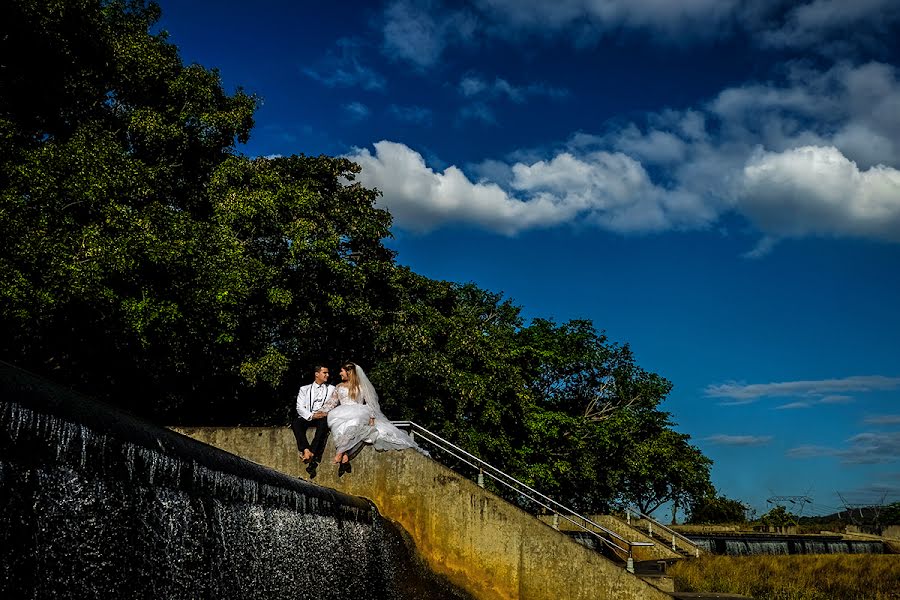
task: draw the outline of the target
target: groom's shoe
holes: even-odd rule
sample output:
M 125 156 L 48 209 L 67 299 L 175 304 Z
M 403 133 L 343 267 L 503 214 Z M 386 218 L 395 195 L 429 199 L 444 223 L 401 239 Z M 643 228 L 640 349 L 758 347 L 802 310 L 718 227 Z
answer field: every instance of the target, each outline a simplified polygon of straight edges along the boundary
M 306 469 L 306 470 L 309 475 L 310 479 L 315 479 L 317 472 L 318 462 L 312 459 Z
M 338 471 L 338 477 L 342 477 L 344 473 L 348 473 L 352 472 L 352 468 L 349 461 L 347 462 L 340 463 Z

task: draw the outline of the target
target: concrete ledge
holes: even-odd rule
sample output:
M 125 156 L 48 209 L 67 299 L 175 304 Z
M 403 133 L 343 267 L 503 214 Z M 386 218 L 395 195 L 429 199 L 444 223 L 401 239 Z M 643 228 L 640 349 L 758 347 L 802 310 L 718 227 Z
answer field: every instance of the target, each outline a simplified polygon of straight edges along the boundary
M 651 538 L 644 533 L 612 515 L 586 515 L 589 519 L 624 538 L 633 542 L 653 543 L 653 546 L 638 546 L 634 548 L 632 553 L 635 561 L 661 560 L 672 559 L 683 559 L 682 555 L 675 552 L 658 540 Z M 580 529 L 564 519 L 559 519 L 559 531 L 580 531 Z M 552 516 L 543 515 L 538 517 L 541 521 L 552 525 L 553 520 Z M 588 526 L 591 530 L 597 530 L 592 526 Z
M 338 479 L 336 466 L 324 461 L 314 482 L 349 494 L 367 497 L 376 504 L 381 514 L 399 523 L 410 535 L 430 567 L 478 598 L 486 600 L 552 600 L 565 599 L 670 600 L 671 596 L 653 587 L 597 553 L 583 546 L 527 513 L 479 487 L 473 482 L 417 452 L 409 450 L 378 453 L 367 447 L 353 462 L 353 472 Z M 180 432 L 248 459 L 294 476 L 307 477 L 289 428 L 249 428 L 176 428 Z M 326 457 L 333 454 L 330 440 Z

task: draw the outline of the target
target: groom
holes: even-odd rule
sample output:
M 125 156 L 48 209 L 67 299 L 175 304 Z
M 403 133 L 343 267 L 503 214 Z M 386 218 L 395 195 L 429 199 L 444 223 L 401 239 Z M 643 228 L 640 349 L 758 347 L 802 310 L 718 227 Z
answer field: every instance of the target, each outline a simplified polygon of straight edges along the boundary
M 315 477 L 317 468 L 324 450 L 328 434 L 327 412 L 321 410 L 323 405 L 334 389 L 333 385 L 328 385 L 329 369 L 321 365 L 316 365 L 314 372 L 314 382 L 299 389 L 296 404 L 296 409 L 299 416 L 292 422 L 292 429 L 296 439 L 298 451 L 302 454 L 303 463 L 309 463 L 306 469 L 311 479 Z M 312 445 L 308 442 L 307 431 L 310 427 L 315 429 Z

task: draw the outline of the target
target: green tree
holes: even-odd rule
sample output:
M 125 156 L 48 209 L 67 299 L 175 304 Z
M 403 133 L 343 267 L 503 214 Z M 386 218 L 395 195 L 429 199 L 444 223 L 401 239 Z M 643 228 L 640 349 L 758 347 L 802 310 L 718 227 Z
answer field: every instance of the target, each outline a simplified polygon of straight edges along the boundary
M 216 70 L 184 64 L 164 32 L 153 33 L 161 12 L 156 4 L 142 0 L 10 0 L 0 4 L 0 274 L 0 357 L 159 421 L 185 424 L 286 423 L 296 390 L 314 362 L 353 359 L 368 367 L 389 416 L 413 418 L 522 480 L 585 511 L 601 510 L 617 503 L 637 503 L 646 513 L 665 501 L 686 502 L 707 488 L 709 463 L 659 408 L 672 387 L 668 381 L 637 366 L 629 346 L 612 343 L 588 321 L 523 320 L 520 308 L 501 295 L 480 288 L 425 278 L 397 265 L 383 242 L 390 235 L 391 215 L 375 206 L 378 193 L 355 182 L 359 167 L 343 158 L 298 156 L 250 159 L 237 151 L 250 134 L 257 100 L 240 89 L 226 93 Z
M 694 498 L 688 505 L 688 517 L 687 522 L 691 524 L 709 524 L 744 523 L 748 522 L 752 510 L 740 501 L 728 498 L 723 495 L 710 494 Z
M 374 207 L 376 193 L 351 182 L 358 167 L 343 159 L 297 157 L 251 160 L 236 154 L 235 145 L 248 139 L 257 100 L 240 90 L 227 95 L 216 71 L 183 64 L 164 33 L 150 34 L 160 14 L 156 4 L 141 2 L 13 0 L 2 5 L 0 39 L 4 58 L 0 103 L 0 293 L 0 356 L 143 414 L 185 422 L 262 422 L 286 418 L 286 374 L 321 357 L 321 349 L 365 347 L 377 306 L 368 299 L 392 265 L 392 255 L 380 242 L 388 233 L 391 215 Z
M 780 527 L 791 525 L 797 525 L 797 516 L 791 513 L 782 505 L 779 505 L 774 507 L 762 515 L 759 520 L 760 524 L 767 526 Z

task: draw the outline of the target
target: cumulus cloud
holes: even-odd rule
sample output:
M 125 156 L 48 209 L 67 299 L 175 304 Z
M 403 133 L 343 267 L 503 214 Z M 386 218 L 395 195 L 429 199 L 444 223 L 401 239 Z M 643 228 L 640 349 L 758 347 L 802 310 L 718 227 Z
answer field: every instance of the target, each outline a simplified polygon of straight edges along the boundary
M 712 444 L 734 446 L 759 446 L 766 445 L 772 440 L 772 436 L 735 435 L 720 434 L 716 434 L 703 439 Z
M 802 237 L 810 235 L 852 236 L 900 242 L 900 171 L 880 165 L 863 171 L 834 147 L 804 146 L 780 152 L 756 152 L 744 168 L 740 184 L 741 210 L 762 230 L 781 237 Z
M 861 392 L 892 390 L 900 388 L 900 377 L 875 376 L 855 376 L 838 379 L 814 380 L 752 384 L 737 383 L 733 382 L 710 385 L 705 389 L 705 396 L 715 398 L 725 398 L 730 400 L 724 404 L 732 405 L 752 403 L 766 397 L 804 397 L 806 402 L 834 403 L 836 398 L 842 401 L 846 396 L 835 396 L 836 393 Z
M 428 231 L 446 222 L 467 223 L 505 233 L 577 222 L 627 234 L 711 228 L 726 214 L 737 214 L 756 226 L 760 242 L 744 256 L 757 259 L 772 251 L 782 239 L 812 236 L 851 237 L 900 243 L 900 79 L 894 66 L 872 63 L 858 66 L 842 64 L 822 72 L 796 67 L 779 83 L 756 83 L 725 89 L 703 105 L 680 111 L 663 111 L 598 135 L 579 131 L 557 147 L 523 150 L 476 165 L 453 166 L 453 173 L 468 184 L 451 188 L 458 195 L 490 188 L 516 207 L 554 206 L 554 216 L 509 223 L 510 213 L 488 218 L 473 197 L 465 200 L 440 198 L 450 188 L 434 184 L 429 195 L 410 199 L 392 184 L 382 185 L 385 205 L 399 210 L 397 224 L 406 229 Z M 381 142 L 374 152 L 354 151 L 368 165 L 363 180 L 373 182 L 410 176 L 443 181 L 449 171 L 438 172 L 421 161 L 401 161 L 404 167 L 416 171 L 381 175 L 389 153 L 417 155 L 416 150 L 395 142 Z M 474 75 L 460 82 L 460 93 L 474 100 L 459 110 L 457 124 L 472 121 L 498 126 L 497 116 L 483 100 L 491 94 L 511 94 Z M 413 222 L 416 215 L 429 217 L 422 223 Z
M 869 432 L 861 433 L 846 440 L 846 446 L 839 448 L 809 445 L 796 447 L 787 451 L 787 457 L 798 459 L 824 457 L 839 457 L 844 464 L 876 464 L 896 462 L 900 459 L 900 431 L 896 432 L 876 433 Z
M 492 182 L 475 182 L 454 165 L 439 173 L 427 166 L 421 154 L 402 144 L 382 140 L 374 145 L 374 154 L 367 149 L 357 149 L 348 157 L 361 165 L 360 181 L 383 192 L 382 205 L 391 211 L 398 225 L 409 230 L 427 231 L 447 222 L 464 223 L 511 235 L 527 229 L 550 227 L 579 220 L 616 232 L 656 231 L 696 222 L 709 216 L 697 199 L 655 186 L 639 163 L 620 153 L 596 152 L 579 157 L 562 152 L 550 160 L 510 165 L 507 189 Z

